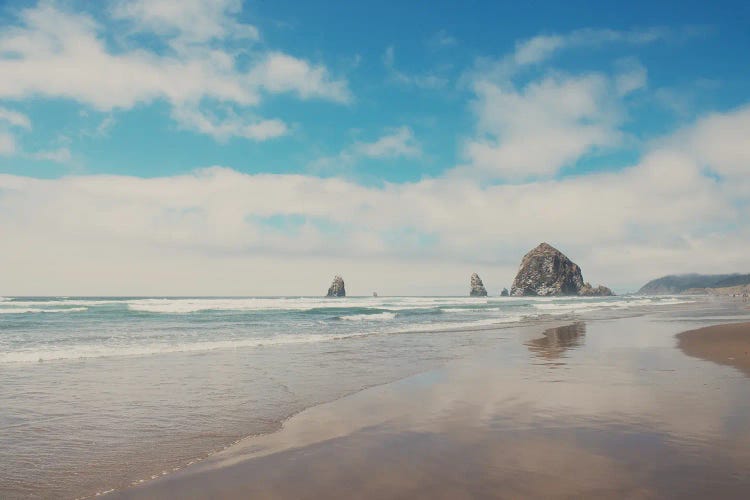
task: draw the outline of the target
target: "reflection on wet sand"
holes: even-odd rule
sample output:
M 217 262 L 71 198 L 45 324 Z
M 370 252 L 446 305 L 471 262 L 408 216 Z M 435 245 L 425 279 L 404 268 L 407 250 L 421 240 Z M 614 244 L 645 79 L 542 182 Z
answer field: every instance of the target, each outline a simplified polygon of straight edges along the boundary
M 539 335 L 533 328 L 515 330 L 486 352 L 398 382 L 369 389 L 337 401 L 309 409 L 286 422 L 278 433 L 250 438 L 192 468 L 114 495 L 123 498 L 628 498 L 750 498 L 750 383 L 720 367 L 679 354 L 674 348 L 674 334 L 686 329 L 683 324 L 636 318 L 570 325 L 529 345 L 517 340 Z M 561 356 L 574 346 L 576 357 L 566 359 L 567 369 L 556 371 L 553 384 L 546 366 L 529 362 L 529 356 Z
M 538 357 L 548 360 L 556 360 L 564 356 L 565 352 L 569 349 L 575 348 L 581 345 L 584 340 L 586 330 L 586 326 L 584 322 L 579 322 L 569 325 L 552 328 L 545 330 L 541 338 L 531 340 L 526 344 L 530 351 Z

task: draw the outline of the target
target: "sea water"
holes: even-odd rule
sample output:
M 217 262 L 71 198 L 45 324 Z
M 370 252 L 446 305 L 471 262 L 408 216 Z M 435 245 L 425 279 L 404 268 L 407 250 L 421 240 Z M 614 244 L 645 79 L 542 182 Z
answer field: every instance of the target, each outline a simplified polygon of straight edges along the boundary
M 2 297 L 0 302 L 0 497 L 86 496 L 113 487 L 119 488 L 179 469 L 246 436 L 274 431 L 285 418 L 311 406 L 422 371 L 496 342 L 510 326 L 558 318 L 608 317 L 688 304 L 692 298 L 627 296 L 595 298 L 350 297 L 333 299 L 306 297 L 210 297 L 183 298 L 153 297 Z

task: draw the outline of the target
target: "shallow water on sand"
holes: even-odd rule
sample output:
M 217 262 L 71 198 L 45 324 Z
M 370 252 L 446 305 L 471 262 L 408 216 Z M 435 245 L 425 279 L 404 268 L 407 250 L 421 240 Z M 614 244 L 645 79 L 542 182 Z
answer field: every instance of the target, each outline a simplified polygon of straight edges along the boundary
M 571 322 L 559 328 L 520 327 L 489 348 L 423 373 L 306 410 L 285 423 L 281 432 L 245 440 L 197 465 L 169 477 L 113 495 L 119 498 L 200 498 L 205 497 L 332 498 L 350 495 L 367 498 L 748 498 L 750 494 L 750 379 L 737 370 L 686 356 L 676 349 L 674 334 L 704 323 L 698 311 L 606 320 Z M 748 319 L 748 310 L 726 315 L 726 320 Z
M 485 374 L 494 385 L 500 381 L 524 395 L 494 403 L 511 412 L 521 400 L 537 419 L 565 420 L 567 411 L 602 405 L 622 389 L 617 401 L 625 401 L 666 374 L 675 377 L 673 359 L 690 360 L 674 349 L 673 333 L 714 321 L 708 318 L 737 318 L 739 309 L 722 304 L 635 304 L 625 308 L 620 297 L 603 306 L 590 301 L 540 300 L 531 305 L 513 305 L 538 311 L 523 321 L 503 322 L 512 313 L 492 310 L 495 306 L 458 299 L 413 298 L 405 301 L 409 316 L 429 302 L 428 318 L 407 321 L 444 324 L 450 318 L 457 327 L 481 321 L 484 328 L 493 320 L 506 328 L 392 332 L 379 330 L 365 320 L 331 320 L 341 332 L 359 333 L 308 340 L 313 328 L 286 309 L 276 313 L 278 318 L 292 315 L 299 324 L 268 322 L 266 309 L 257 314 L 257 299 L 242 299 L 251 312 L 214 311 L 198 317 L 172 309 L 197 307 L 172 298 L 146 303 L 148 307 L 169 305 L 170 312 L 122 312 L 122 305 L 37 305 L 44 308 L 89 307 L 88 311 L 16 319 L 0 323 L 4 352 L 13 358 L 0 365 L 0 497 L 76 497 L 128 485 L 173 471 L 245 436 L 277 430 L 284 419 L 302 410 L 374 386 L 422 372 L 429 379 L 435 368 L 463 358 L 471 368 L 478 353 L 492 352 L 501 374 Z M 96 346 L 153 346 L 155 337 L 161 345 L 191 345 L 228 339 L 229 346 L 155 351 L 151 354 L 101 355 Z M 662 402 L 675 400 L 693 380 L 690 370 L 673 383 L 640 407 L 642 412 L 656 412 Z M 18 361 L 24 352 L 57 352 L 61 346 L 88 349 L 89 357 L 40 362 Z M 552 394 L 577 392 L 590 376 L 606 389 L 568 400 L 562 407 L 538 405 Z M 617 330 L 618 321 L 601 318 L 641 314 L 656 307 L 663 311 L 658 317 Z M 605 413 L 583 426 L 593 432 L 599 419 L 609 425 L 630 423 L 627 417 Z M 491 398 L 462 388 L 451 405 Z M 541 335 L 550 321 L 570 326 L 553 334 Z M 353 304 L 357 314 L 383 314 L 380 302 L 363 313 L 361 304 Z M 383 400 L 371 414 L 381 416 L 391 403 Z M 268 342 L 268 339 L 292 339 L 302 331 L 306 341 Z M 451 395 L 450 386 L 440 386 L 430 392 Z M 86 323 L 71 316 L 78 313 L 91 315 Z M 442 303 L 437 309 L 459 309 L 436 314 L 436 300 Z M 315 311 L 302 313 L 320 316 L 321 307 L 313 304 Z M 355 316 L 336 309 L 326 314 Z M 538 317 L 541 309 L 558 313 Z M 581 379 L 563 376 L 579 372 Z M 368 421 L 362 414 L 353 421 Z M 703 395 L 695 403 L 706 403 Z

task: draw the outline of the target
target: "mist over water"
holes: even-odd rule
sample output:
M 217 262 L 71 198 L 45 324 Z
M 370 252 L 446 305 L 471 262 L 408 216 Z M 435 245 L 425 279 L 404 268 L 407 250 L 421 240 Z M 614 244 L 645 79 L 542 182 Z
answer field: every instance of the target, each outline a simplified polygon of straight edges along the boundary
M 328 299 L 304 297 L 273 298 L 30 298 L 6 297 L 0 300 L 0 387 L 0 497 L 39 496 L 78 496 L 128 484 L 179 468 L 245 436 L 275 430 L 283 420 L 305 408 L 434 367 L 482 348 L 507 341 L 509 327 L 552 319 L 568 320 L 634 314 L 656 308 L 685 307 L 691 299 L 674 297 L 540 298 L 397 297 Z

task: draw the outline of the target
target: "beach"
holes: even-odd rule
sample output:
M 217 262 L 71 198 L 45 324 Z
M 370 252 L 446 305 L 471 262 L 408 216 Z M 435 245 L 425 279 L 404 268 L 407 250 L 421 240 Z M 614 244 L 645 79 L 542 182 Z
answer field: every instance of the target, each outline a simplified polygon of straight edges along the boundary
M 735 367 L 750 377 L 750 323 L 734 323 L 723 325 L 717 325 L 681 333 L 678 337 L 680 349 L 687 355 L 700 358 L 720 364 Z
M 748 491 L 750 391 L 745 372 L 684 348 L 681 334 L 713 325 L 750 322 L 749 310 L 732 300 L 635 296 L 598 298 L 350 298 L 332 301 L 310 298 L 36 299 L 7 299 L 0 367 L 0 420 L 5 431 L 0 436 L 0 497 L 89 498 L 103 494 L 124 498 L 326 498 L 356 495 L 363 498 L 562 497 L 624 496 L 637 497 L 689 496 L 710 490 L 732 497 Z M 28 309 L 58 312 L 15 312 Z
M 714 362 L 704 351 L 690 350 L 684 354 L 686 338 L 698 337 L 709 346 L 715 333 L 720 343 L 747 328 L 747 323 L 709 328 L 675 338 L 675 334 L 705 323 L 742 319 L 744 311 L 706 308 L 674 312 L 520 327 L 509 330 L 492 346 L 424 372 L 305 410 L 286 421 L 278 432 L 248 438 L 194 466 L 110 495 L 114 498 L 568 498 L 747 498 L 750 490 L 750 385 L 746 374 Z
M 214 0 L 5 0 L 0 9 L 0 465 L 0 500 L 489 499 L 750 499 L 750 70 L 750 2 L 497 2 L 365 2 Z

